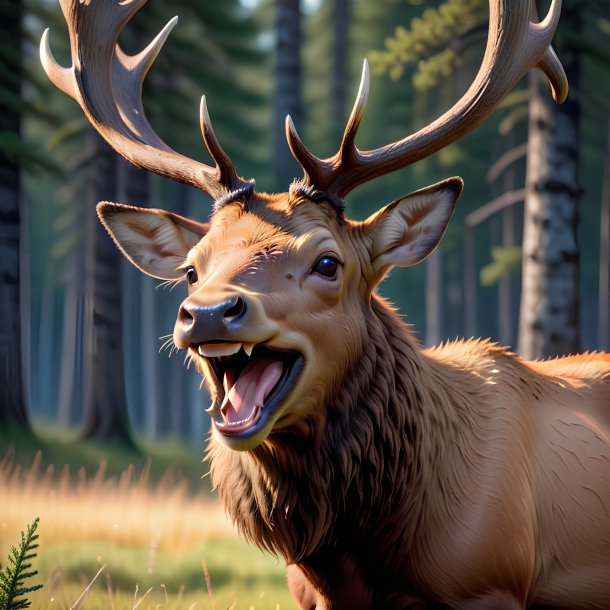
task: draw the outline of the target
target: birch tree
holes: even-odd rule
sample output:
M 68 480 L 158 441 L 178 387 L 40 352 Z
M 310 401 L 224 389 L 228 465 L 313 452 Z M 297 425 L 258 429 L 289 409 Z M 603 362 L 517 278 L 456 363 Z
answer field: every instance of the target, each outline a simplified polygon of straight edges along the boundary
M 571 93 L 562 105 L 555 104 L 541 72 L 530 73 L 530 96 L 523 247 L 522 282 L 518 346 L 519 353 L 527 359 L 549 357 L 578 352 L 580 345 L 579 318 L 579 267 L 580 251 L 577 239 L 578 204 L 581 192 L 577 174 L 579 154 L 579 132 L 578 127 L 580 112 L 578 96 L 579 81 L 578 48 L 567 44 L 558 50 L 570 84 Z M 574 35 L 581 32 L 581 12 L 576 5 L 567 3 L 563 10 L 561 22 Z

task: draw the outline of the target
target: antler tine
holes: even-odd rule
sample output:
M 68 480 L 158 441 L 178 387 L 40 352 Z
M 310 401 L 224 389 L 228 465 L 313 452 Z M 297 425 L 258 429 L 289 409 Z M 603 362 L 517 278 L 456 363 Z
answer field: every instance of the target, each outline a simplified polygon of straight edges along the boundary
M 514 2 L 510 0 L 490 1 L 490 15 L 487 45 L 480 69 L 469 89 L 454 106 L 434 122 L 401 140 L 370 151 L 360 151 L 355 147 L 354 138 L 364 111 L 368 89 L 367 67 L 365 62 L 360 90 L 339 151 L 330 158 L 320 159 L 311 154 L 299 139 L 291 122 L 287 127 L 287 136 L 293 154 L 304 170 L 307 184 L 342 198 L 359 185 L 423 159 L 452 143 L 472 130 L 487 118 L 527 72 L 535 66 L 544 71 L 551 83 L 555 100 L 561 103 L 567 95 L 567 79 L 560 63 L 550 45 L 558 20 L 561 7 L 561 0 L 553 0 L 545 20 L 533 24 L 529 19 L 534 9 L 534 0 Z
M 78 102 L 78 93 L 74 71 L 74 67 L 66 68 L 60 65 L 55 58 L 51 50 L 49 40 L 49 27 L 42 34 L 40 46 L 40 57 L 43 68 L 47 75 L 54 85 L 64 93 L 73 99 Z
M 239 178 L 227 155 L 222 150 L 215 136 L 206 139 L 209 151 L 217 166 L 212 167 L 186 157 L 172 150 L 155 132 L 146 118 L 142 104 L 142 82 L 177 21 L 174 17 L 144 50 L 133 56 L 126 54 L 117 43 L 119 35 L 134 14 L 145 4 L 146 0 L 59 0 L 68 26 L 73 65 L 69 68 L 62 67 L 54 58 L 50 48 L 48 29 L 42 36 L 40 48 L 41 61 L 50 80 L 61 90 L 77 101 L 92 124 L 113 149 L 137 166 L 204 190 L 216 199 L 247 185 L 251 191 L 253 185 Z
M 537 65 L 546 75 L 550 83 L 554 100 L 558 103 L 563 103 L 568 95 L 568 85 L 565 73 L 559 59 L 554 50 L 550 45 L 552 38 L 558 23 L 561 11 L 561 0 L 553 0 L 546 17 L 542 22 L 530 24 L 532 40 L 538 40 L 541 48 L 545 50 L 543 57 Z M 531 7 L 535 10 L 535 4 Z
M 364 59 L 360 85 L 352 111 L 347 123 L 339 153 L 339 158 L 345 163 L 357 158 L 357 149 L 355 145 L 355 138 L 365 112 L 370 88 L 370 73 L 367 59 Z
M 142 90 L 144 78 L 154 62 L 171 31 L 178 22 L 178 17 L 174 17 L 168 22 L 157 36 L 139 53 L 133 56 L 126 55 L 118 44 L 115 45 L 116 60 L 112 64 L 112 83 L 123 83 L 123 87 L 115 88 L 114 95 L 120 115 L 127 124 L 132 132 L 139 135 L 142 140 L 159 149 L 170 150 L 154 131 L 146 119 L 142 101 Z
M 363 63 L 363 68 L 359 90 L 350 116 L 347 123 L 339 151 L 334 157 L 326 160 L 320 160 L 309 152 L 298 135 L 296 128 L 289 114 L 286 118 L 286 135 L 289 146 L 294 156 L 303 168 L 306 180 L 310 184 L 317 185 L 323 182 L 325 173 L 334 171 L 342 165 L 348 164 L 357 158 L 358 152 L 355 146 L 355 138 L 365 112 L 370 86 L 370 74 L 367 59 Z
M 244 188 L 249 191 L 254 191 L 254 182 L 244 182 L 240 180 L 230 159 L 221 146 L 216 135 L 212 125 L 208 109 L 205 95 L 201 97 L 200 110 L 200 126 L 203 138 L 207 148 L 215 161 L 219 175 L 220 183 L 236 185 L 234 190 L 238 188 Z
M 304 172 L 305 181 L 309 184 L 313 185 L 317 185 L 323 182 L 323 177 L 330 169 L 328 160 L 322 160 L 314 156 L 306 147 L 300 138 L 297 132 L 293 121 L 290 115 L 287 115 L 285 121 L 285 128 L 287 141 L 290 149 L 294 157 L 301 166 Z

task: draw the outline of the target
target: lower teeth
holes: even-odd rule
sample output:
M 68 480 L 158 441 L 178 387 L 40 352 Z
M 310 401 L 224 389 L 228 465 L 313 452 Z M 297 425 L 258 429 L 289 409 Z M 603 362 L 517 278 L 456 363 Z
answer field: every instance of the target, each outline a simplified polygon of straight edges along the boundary
M 254 419 L 255 419 L 258 414 L 262 409 L 262 406 L 257 405 L 252 412 L 250 416 L 244 419 L 236 421 L 228 421 L 218 422 L 224 427 L 236 427 L 245 424 Z M 224 420 L 224 413 L 223 418 Z

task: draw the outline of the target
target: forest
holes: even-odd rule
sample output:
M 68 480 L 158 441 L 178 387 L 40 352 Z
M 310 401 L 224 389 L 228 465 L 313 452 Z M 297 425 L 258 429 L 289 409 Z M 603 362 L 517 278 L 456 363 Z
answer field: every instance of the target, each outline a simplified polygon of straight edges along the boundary
M 90 126 L 79 107 L 51 84 L 41 67 L 38 47 L 44 29 L 49 28 L 50 46 L 61 65 L 70 66 L 68 32 L 57 0 L 0 0 L 0 456 L 7 482 L 19 458 L 19 439 L 33 448 L 41 437 L 49 447 L 49 431 L 63 441 L 144 453 L 148 443 L 169 442 L 187 449 L 201 475 L 202 446 L 209 426 L 207 395 L 199 377 L 167 343 L 185 287 L 171 287 L 140 273 L 123 258 L 96 217 L 95 204 L 104 200 L 168 210 L 203 222 L 209 218 L 213 201 L 200 191 L 136 169 L 113 152 Z M 571 92 L 563 105 L 555 104 L 543 73 L 533 70 L 480 128 L 432 157 L 360 188 L 347 199 L 347 216 L 360 220 L 399 197 L 455 174 L 465 179 L 465 189 L 440 247 L 421 265 L 393 271 L 378 290 L 396 305 L 426 347 L 457 338 L 481 337 L 502 343 L 526 358 L 546 358 L 583 351 L 610 350 L 610 17 L 606 0 L 564 0 L 554 47 L 566 71 Z M 125 52 L 138 53 L 175 14 L 180 18 L 144 83 L 143 105 L 156 132 L 176 151 L 209 164 L 198 125 L 199 99 L 205 94 L 216 134 L 243 178 L 255 178 L 259 191 L 282 192 L 303 173 L 288 150 L 283 118 L 290 113 L 306 145 L 320 158 L 336 152 L 358 87 L 364 58 L 371 64 L 371 95 L 356 145 L 369 149 L 402 138 L 438 117 L 466 91 L 478 69 L 486 41 L 488 10 L 487 0 L 178 0 L 148 0 L 119 39 Z M 1 549 L 11 544 L 0 529 Z M 103 449 L 94 455 L 109 459 Z M 541 14 L 550 3 L 540 2 Z

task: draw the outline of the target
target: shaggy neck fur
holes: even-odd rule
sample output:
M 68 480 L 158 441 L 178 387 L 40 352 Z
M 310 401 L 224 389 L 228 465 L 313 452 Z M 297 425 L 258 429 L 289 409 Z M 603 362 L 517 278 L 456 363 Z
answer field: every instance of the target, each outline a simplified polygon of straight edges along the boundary
M 336 398 L 327 408 L 328 418 L 320 432 L 301 437 L 275 434 L 273 440 L 249 452 L 235 452 L 214 441 L 208 451 L 212 479 L 230 516 L 245 536 L 260 547 L 284 556 L 288 563 L 298 563 L 325 547 L 349 549 L 355 544 L 366 547 L 360 533 L 375 541 L 375 548 L 382 550 L 383 561 L 391 566 L 393 553 L 410 546 L 423 517 L 423 502 L 429 482 L 424 480 L 432 469 L 423 467 L 423 463 L 435 463 L 445 449 L 429 439 L 444 437 L 434 432 L 437 425 L 447 431 L 446 414 L 437 406 L 447 401 L 431 395 L 422 395 L 421 388 L 435 386 L 419 381 L 432 372 L 407 328 L 394 312 L 374 296 L 371 305 L 375 315 L 369 317 L 366 346 L 336 392 Z M 397 544 L 397 532 L 401 532 L 402 544 Z M 399 500 L 402 509 L 394 510 Z M 438 407 L 429 409 L 431 401 Z

